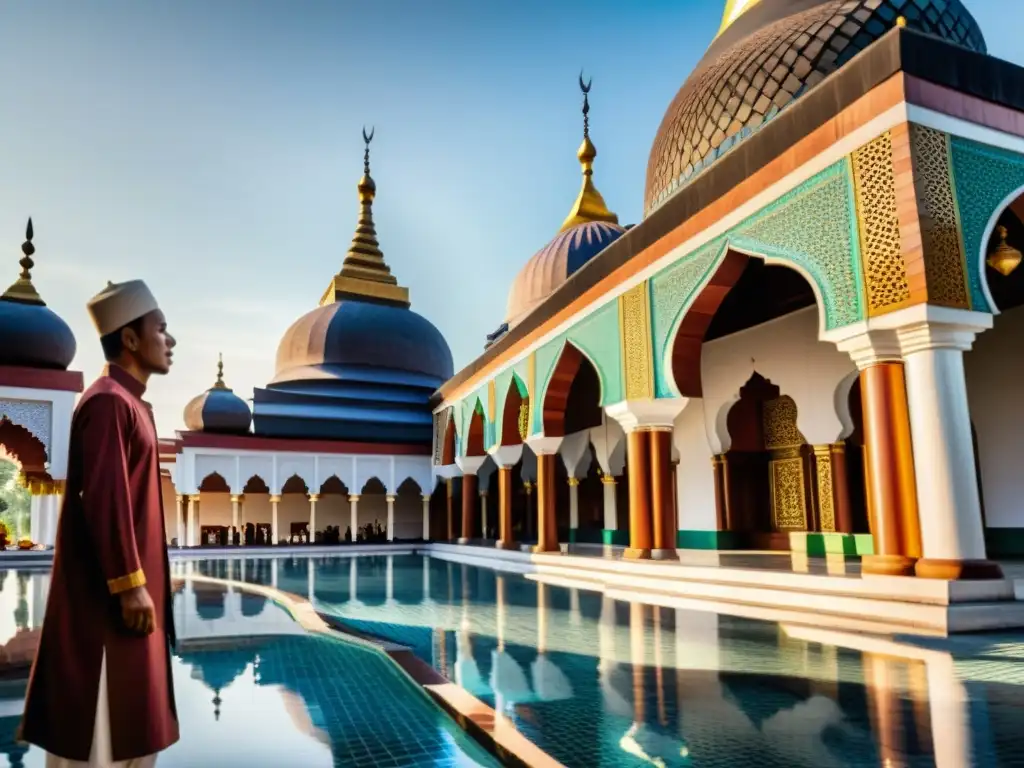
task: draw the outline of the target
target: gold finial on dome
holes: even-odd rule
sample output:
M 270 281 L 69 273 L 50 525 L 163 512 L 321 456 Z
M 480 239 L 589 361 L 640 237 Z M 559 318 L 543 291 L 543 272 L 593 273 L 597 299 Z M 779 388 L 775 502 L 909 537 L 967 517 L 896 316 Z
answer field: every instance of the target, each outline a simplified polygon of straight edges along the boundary
M 32 241 L 34 234 L 31 216 L 26 225 L 26 239 L 22 246 L 23 258 L 18 262 L 22 269 L 18 279 L 6 290 L 1 299 L 14 302 L 45 306 L 45 302 L 41 299 L 32 282 L 31 271 L 35 264 L 31 256 L 36 252 Z
M 376 191 L 375 183 L 370 174 L 369 147 L 376 131 L 372 128 L 368 135 L 364 126 L 362 134 L 365 145 L 364 154 L 364 172 L 357 186 L 360 205 L 360 210 L 356 230 L 340 271 L 334 278 L 319 303 L 323 306 L 348 298 L 373 300 L 405 306 L 409 305 L 408 289 L 398 285 L 397 280 L 391 273 L 379 245 L 372 215 L 372 205 Z
M 727 0 L 723 14 L 723 19 L 718 34 L 719 36 L 741 16 L 745 12 L 757 4 L 761 0 Z
M 217 389 L 231 391 L 226 385 L 224 381 L 223 369 L 224 369 L 222 353 L 218 353 L 217 378 L 212 388 Z
M 585 83 L 581 72 L 579 79 L 579 85 L 584 97 L 582 111 L 584 118 L 584 134 L 583 141 L 578 149 L 577 156 L 582 167 L 583 181 L 580 193 L 568 216 L 563 223 L 560 231 L 564 231 L 579 224 L 597 221 L 618 223 L 617 215 L 609 211 L 603 198 L 593 183 L 593 162 L 597 155 L 597 151 L 589 137 L 589 101 L 588 97 L 592 84 L 592 79 Z

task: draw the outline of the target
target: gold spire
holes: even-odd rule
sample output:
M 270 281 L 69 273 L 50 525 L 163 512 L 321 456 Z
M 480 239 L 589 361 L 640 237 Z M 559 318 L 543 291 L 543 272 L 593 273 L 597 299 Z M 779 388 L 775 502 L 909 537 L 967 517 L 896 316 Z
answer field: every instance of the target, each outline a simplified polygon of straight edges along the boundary
M 719 36 L 741 16 L 745 12 L 757 4 L 761 0 L 727 0 L 723 14 L 722 22 L 719 30 L 716 36 Z
M 594 160 L 598 153 L 589 137 L 589 103 L 588 96 L 592 83 L 592 79 L 584 84 L 581 71 L 579 84 L 584 97 L 582 112 L 584 117 L 584 137 L 577 154 L 582 170 L 583 177 L 581 190 L 568 216 L 563 223 L 560 232 L 582 223 L 602 221 L 618 224 L 618 216 L 609 211 L 603 198 L 594 185 L 592 180 Z
M 29 217 L 26 229 L 26 239 L 22 246 L 23 258 L 18 262 L 22 269 L 18 279 L 8 288 L 1 298 L 8 301 L 45 306 L 45 302 L 40 297 L 31 280 L 31 270 L 34 266 L 32 255 L 36 252 L 32 241 L 34 234 L 32 221 Z
M 320 303 L 326 305 L 347 298 L 368 299 L 405 306 L 409 305 L 408 290 L 398 284 L 385 261 L 378 241 L 372 214 L 372 205 L 376 191 L 376 186 L 370 174 L 369 147 L 374 135 L 373 128 L 368 136 L 364 126 L 362 135 L 365 143 L 364 158 L 364 173 L 357 186 L 360 204 L 360 211 L 355 234 L 340 271 L 332 280 Z
M 225 384 L 223 376 L 223 358 L 222 353 L 218 353 L 217 378 L 212 388 L 224 390 L 231 391 Z

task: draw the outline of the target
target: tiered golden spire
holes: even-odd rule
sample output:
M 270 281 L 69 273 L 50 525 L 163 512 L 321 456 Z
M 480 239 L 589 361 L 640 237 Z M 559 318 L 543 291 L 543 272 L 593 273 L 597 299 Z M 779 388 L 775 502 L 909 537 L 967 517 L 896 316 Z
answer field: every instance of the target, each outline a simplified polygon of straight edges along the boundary
M 223 370 L 223 358 L 222 353 L 218 353 L 217 378 L 213 386 L 213 389 L 217 389 L 231 391 L 226 385 L 224 381 Z
M 32 282 L 31 271 L 34 266 L 32 255 L 36 252 L 32 241 L 34 234 L 32 219 L 28 218 L 26 230 L 26 239 L 22 246 L 23 258 L 18 262 L 22 269 L 18 278 L 0 298 L 4 300 L 21 303 L 45 306 L 45 302 L 41 299 Z
M 334 278 L 321 300 L 321 305 L 330 304 L 345 298 L 368 299 L 393 304 L 409 306 L 408 290 L 398 284 L 384 260 L 384 256 L 380 248 L 372 215 L 372 205 L 376 191 L 375 183 L 370 175 L 369 147 L 374 135 L 374 128 L 368 135 L 364 127 L 362 135 L 365 143 L 364 156 L 364 173 L 357 186 L 360 204 L 360 211 L 355 234 L 340 271 Z
M 598 153 L 589 136 L 589 103 L 588 96 L 592 83 L 592 79 L 585 84 L 581 73 L 579 79 L 579 85 L 584 97 L 583 101 L 584 133 L 583 141 L 576 154 L 582 167 L 583 178 L 581 190 L 568 216 L 563 223 L 560 232 L 582 223 L 601 221 L 618 224 L 618 216 L 609 211 L 603 198 L 593 183 L 593 163 Z

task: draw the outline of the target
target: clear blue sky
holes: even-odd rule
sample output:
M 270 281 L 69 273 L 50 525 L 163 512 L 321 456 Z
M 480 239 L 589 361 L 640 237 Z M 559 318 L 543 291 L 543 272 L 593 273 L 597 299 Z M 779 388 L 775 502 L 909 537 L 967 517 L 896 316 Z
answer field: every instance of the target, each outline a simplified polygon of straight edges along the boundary
M 180 427 L 183 404 L 213 383 L 217 352 L 224 351 L 227 383 L 245 398 L 272 377 L 278 340 L 294 319 L 314 307 L 345 254 L 355 225 L 363 123 L 376 125 L 372 171 L 379 187 L 375 216 L 385 258 L 412 296 L 413 308 L 434 322 L 450 342 L 457 370 L 481 352 L 484 338 L 503 318 L 508 286 L 522 264 L 554 235 L 579 190 L 579 169 L 574 154 L 582 134 L 577 76 L 581 67 L 594 79 L 591 119 L 598 187 L 623 224 L 640 221 L 648 150 L 666 107 L 718 29 L 721 0 L 528 0 L 506 3 L 453 0 L 314 1 L 258 0 L 8 0 L 0 5 L 0 290 L 15 278 L 26 216 L 36 222 L 36 284 L 48 304 L 69 322 L 79 342 L 75 368 L 94 378 L 103 362 L 84 302 L 108 281 L 144 277 L 158 294 L 180 343 L 173 372 L 150 388 L 162 435 Z M 1008 0 L 967 0 L 996 56 L 1020 62 L 1024 15 Z

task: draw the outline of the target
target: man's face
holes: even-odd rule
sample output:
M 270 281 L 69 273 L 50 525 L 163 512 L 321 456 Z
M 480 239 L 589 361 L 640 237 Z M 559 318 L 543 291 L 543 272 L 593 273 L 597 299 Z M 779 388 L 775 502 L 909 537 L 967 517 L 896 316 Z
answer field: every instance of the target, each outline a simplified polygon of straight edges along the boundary
M 157 309 L 144 316 L 138 333 L 128 327 L 124 332 L 126 345 L 140 367 L 150 373 L 167 374 L 172 364 L 173 349 L 176 344 L 175 339 L 167 331 L 167 324 L 163 312 Z

